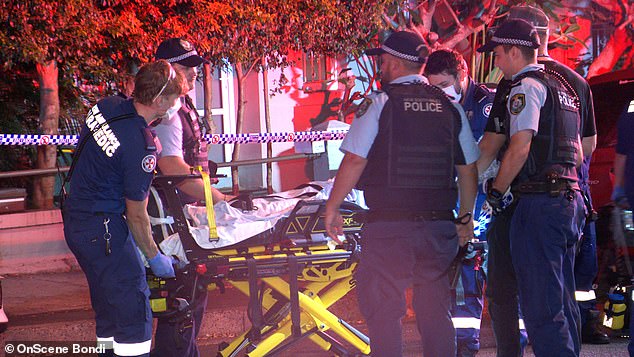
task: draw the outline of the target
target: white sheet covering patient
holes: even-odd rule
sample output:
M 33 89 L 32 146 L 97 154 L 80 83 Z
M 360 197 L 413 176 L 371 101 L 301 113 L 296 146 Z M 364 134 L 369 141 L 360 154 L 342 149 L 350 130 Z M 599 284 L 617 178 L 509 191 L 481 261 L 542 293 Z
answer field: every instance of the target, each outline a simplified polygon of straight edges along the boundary
M 184 212 L 187 219 L 191 221 L 190 232 L 199 246 L 204 249 L 215 249 L 229 246 L 255 236 L 272 228 L 282 218 L 288 216 L 300 200 L 326 200 L 332 188 L 333 180 L 311 182 L 311 186 L 282 192 L 266 197 L 253 199 L 254 210 L 244 212 L 240 209 L 231 206 L 229 202 L 222 201 L 215 204 L 214 208 L 219 239 L 215 241 L 209 241 L 209 230 L 205 206 L 184 205 Z M 177 256 L 181 262 L 188 263 L 178 233 L 175 233 L 160 243 L 161 250 L 167 255 Z M 346 197 L 347 201 L 366 208 L 362 191 L 354 190 Z M 306 197 L 310 193 L 316 193 L 311 197 Z M 323 187 L 319 191 L 315 186 Z

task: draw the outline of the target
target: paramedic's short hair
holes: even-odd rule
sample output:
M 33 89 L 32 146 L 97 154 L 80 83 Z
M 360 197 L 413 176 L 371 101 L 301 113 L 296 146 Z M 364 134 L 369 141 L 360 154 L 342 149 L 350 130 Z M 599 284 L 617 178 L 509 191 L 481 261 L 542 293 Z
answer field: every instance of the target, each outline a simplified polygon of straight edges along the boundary
M 444 49 L 440 49 L 431 53 L 428 58 L 425 67 L 425 75 L 434 75 L 446 73 L 460 79 L 460 74 L 467 74 L 467 65 L 461 54 L 453 50 Z
M 158 60 L 146 64 L 141 67 L 135 78 L 135 87 L 132 95 L 135 100 L 144 105 L 149 105 L 160 96 L 167 96 L 176 94 L 178 96 L 184 95 L 185 90 L 185 82 L 183 76 L 173 69 L 171 64 L 164 60 Z

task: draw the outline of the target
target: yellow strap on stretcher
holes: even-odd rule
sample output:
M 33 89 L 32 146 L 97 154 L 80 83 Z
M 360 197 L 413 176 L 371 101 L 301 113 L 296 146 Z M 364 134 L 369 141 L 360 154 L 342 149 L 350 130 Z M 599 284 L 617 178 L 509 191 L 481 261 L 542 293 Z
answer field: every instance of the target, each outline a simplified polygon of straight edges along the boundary
M 197 166 L 197 169 L 201 174 L 203 180 L 204 188 L 205 201 L 208 221 L 209 231 L 209 241 L 214 242 L 219 240 L 216 223 L 215 217 L 214 204 L 211 191 L 211 184 L 209 174 L 203 170 L 202 166 Z

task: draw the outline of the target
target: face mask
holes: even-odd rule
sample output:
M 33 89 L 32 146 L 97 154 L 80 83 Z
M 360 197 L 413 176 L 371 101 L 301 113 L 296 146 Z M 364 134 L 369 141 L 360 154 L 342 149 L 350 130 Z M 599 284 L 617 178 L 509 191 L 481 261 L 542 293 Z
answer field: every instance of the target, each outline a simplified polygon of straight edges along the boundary
M 176 101 L 176 104 L 172 107 L 168 108 L 168 109 L 164 117 L 166 118 L 170 118 L 175 114 L 176 114 L 181 107 L 182 106 L 180 98 L 179 97 Z
M 457 93 L 455 90 L 454 84 L 449 86 L 444 88 L 441 88 L 444 93 L 448 96 L 454 101 L 459 102 L 461 98 L 461 93 Z

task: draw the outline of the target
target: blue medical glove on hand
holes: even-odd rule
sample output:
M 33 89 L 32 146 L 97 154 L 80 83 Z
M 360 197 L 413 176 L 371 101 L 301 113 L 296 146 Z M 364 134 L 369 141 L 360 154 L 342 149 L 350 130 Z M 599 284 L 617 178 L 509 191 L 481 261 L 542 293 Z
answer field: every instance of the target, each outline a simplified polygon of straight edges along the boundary
M 485 181 L 484 186 L 486 194 L 486 201 L 489 205 L 494 216 L 499 215 L 505 208 L 503 200 L 504 195 L 500 191 L 493 189 L 493 179 L 488 179 L 490 180 Z
M 174 278 L 175 274 L 171 258 L 166 256 L 159 252 L 154 258 L 148 260 L 148 262 L 152 271 L 157 277 L 168 278 Z

